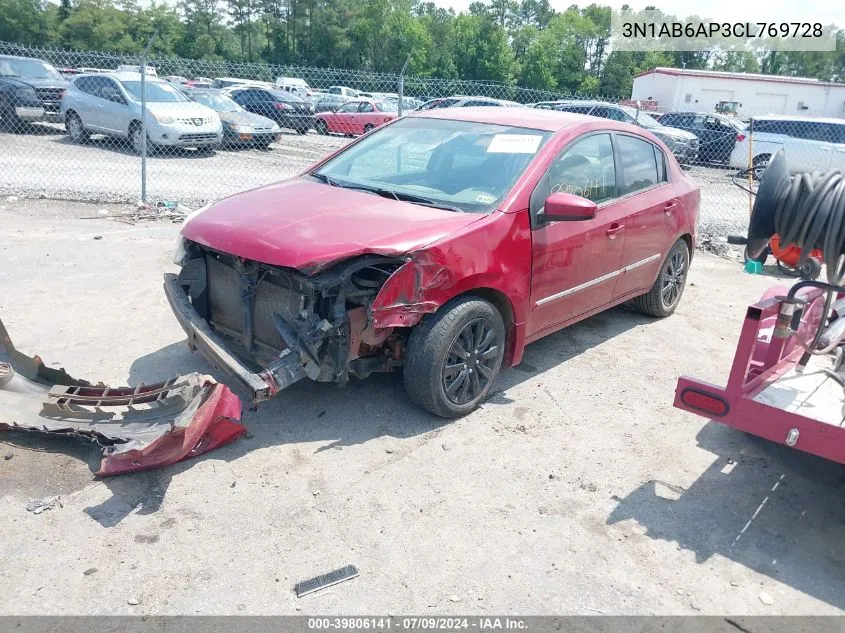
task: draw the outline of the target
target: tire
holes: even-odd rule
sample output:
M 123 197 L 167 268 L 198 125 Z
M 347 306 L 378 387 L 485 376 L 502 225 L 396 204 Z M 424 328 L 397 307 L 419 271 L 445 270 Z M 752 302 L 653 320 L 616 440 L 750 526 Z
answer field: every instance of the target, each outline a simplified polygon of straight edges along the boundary
M 363 134 L 367 134 L 374 129 L 374 126 L 371 124 L 366 124 L 363 128 Z
M 90 132 L 86 131 L 80 117 L 74 112 L 70 112 L 66 118 L 65 123 L 69 138 L 73 143 L 80 144 L 87 142 L 90 136 Z
M 752 160 L 752 166 L 754 170 L 752 174 L 753 179 L 759 181 L 761 178 L 772 156 L 768 154 L 762 154 L 754 157 Z
M 758 262 L 762 265 L 765 265 L 770 251 L 768 246 L 764 249 L 762 253 L 755 258 L 751 258 L 749 250 L 749 246 L 746 245 L 743 256 L 746 263 L 752 259 Z
M 328 135 L 328 129 L 327 125 L 325 121 L 319 118 L 315 125 L 315 129 L 318 134 L 323 135 Z
M 141 139 L 141 135 L 142 129 L 140 123 L 134 122 L 130 125 L 129 132 L 129 139 L 135 153 L 140 156 L 142 154 Z M 149 156 L 155 152 L 156 147 L 150 140 L 147 134 L 146 147 L 147 156 Z
M 404 386 L 411 401 L 427 411 L 444 418 L 458 418 L 473 411 L 487 395 L 499 372 L 504 355 L 505 327 L 501 314 L 491 303 L 480 298 L 468 296 L 455 299 L 443 306 L 433 315 L 429 315 L 410 334 L 403 374 Z
M 664 260 L 657 278 L 649 292 L 636 298 L 631 302 L 634 308 L 646 314 L 662 318 L 670 316 L 674 312 L 682 297 L 685 286 L 690 260 L 689 248 L 683 239 L 679 239 L 672 247 Z M 671 286 L 675 290 L 668 290 Z
M 761 167 L 767 165 L 771 158 L 771 155 L 767 154 L 762 154 L 755 156 L 752 160 L 752 167 Z

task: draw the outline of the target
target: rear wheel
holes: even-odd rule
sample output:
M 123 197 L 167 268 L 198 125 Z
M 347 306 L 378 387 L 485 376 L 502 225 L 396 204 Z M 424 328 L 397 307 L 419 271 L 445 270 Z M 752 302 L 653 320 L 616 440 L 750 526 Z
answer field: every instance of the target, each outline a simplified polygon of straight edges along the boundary
M 71 142 L 78 144 L 88 142 L 90 134 L 85 129 L 80 117 L 74 112 L 70 112 L 66 118 L 66 128 Z
M 370 131 L 374 129 L 374 126 L 371 124 L 366 124 L 363 129 L 363 133 L 366 134 L 370 132 Z
M 325 121 L 320 119 L 315 123 L 315 128 L 318 134 L 323 135 L 328 135 L 328 129 L 327 125 Z
M 505 327 L 501 314 L 490 302 L 477 297 L 462 297 L 447 303 L 434 314 L 426 317 L 422 324 L 412 330 L 409 340 L 403 375 L 405 388 L 411 400 L 417 405 L 438 416 L 449 418 L 456 418 L 471 413 L 488 394 L 499 372 L 504 355 Z
M 656 280 L 649 292 L 634 299 L 632 303 L 635 308 L 647 314 L 658 317 L 666 317 L 671 315 L 679 303 L 684 290 L 690 259 L 689 249 L 684 239 L 679 239 L 670 250 L 665 259 Z

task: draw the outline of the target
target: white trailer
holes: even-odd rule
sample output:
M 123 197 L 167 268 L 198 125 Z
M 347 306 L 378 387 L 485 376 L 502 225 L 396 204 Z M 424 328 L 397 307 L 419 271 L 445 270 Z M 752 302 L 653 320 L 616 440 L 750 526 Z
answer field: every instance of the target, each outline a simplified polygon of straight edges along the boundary
M 655 101 L 660 112 L 675 111 L 715 112 L 719 102 L 736 102 L 738 106 L 737 113 L 742 118 L 758 115 L 776 114 L 797 116 L 845 118 L 845 84 L 820 81 L 816 79 L 755 74 L 657 67 L 634 78 L 632 92 L 632 100 Z

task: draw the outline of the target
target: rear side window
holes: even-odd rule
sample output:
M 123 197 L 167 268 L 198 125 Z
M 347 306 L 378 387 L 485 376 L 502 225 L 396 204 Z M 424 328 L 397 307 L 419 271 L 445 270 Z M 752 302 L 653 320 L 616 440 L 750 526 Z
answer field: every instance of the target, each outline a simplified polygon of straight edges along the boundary
M 660 180 L 654 146 L 649 142 L 638 138 L 619 134 L 617 138 L 618 155 L 621 164 L 623 181 L 621 194 L 628 194 L 655 186 Z
M 74 81 L 74 86 L 84 93 L 89 94 L 93 94 L 92 78 L 88 77 L 80 77 Z

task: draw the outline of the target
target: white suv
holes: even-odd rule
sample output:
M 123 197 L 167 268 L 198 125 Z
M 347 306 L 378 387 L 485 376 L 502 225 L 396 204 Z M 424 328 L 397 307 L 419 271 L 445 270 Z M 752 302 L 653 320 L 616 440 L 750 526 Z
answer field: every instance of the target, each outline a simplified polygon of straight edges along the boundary
M 845 120 L 837 119 L 791 117 L 787 116 L 763 116 L 752 118 L 749 129 L 737 135 L 737 141 L 730 157 L 730 165 L 739 169 L 745 169 L 751 166 L 764 166 L 779 149 L 783 149 L 789 170 L 793 173 L 845 169 Z M 752 149 L 749 155 L 749 141 Z

